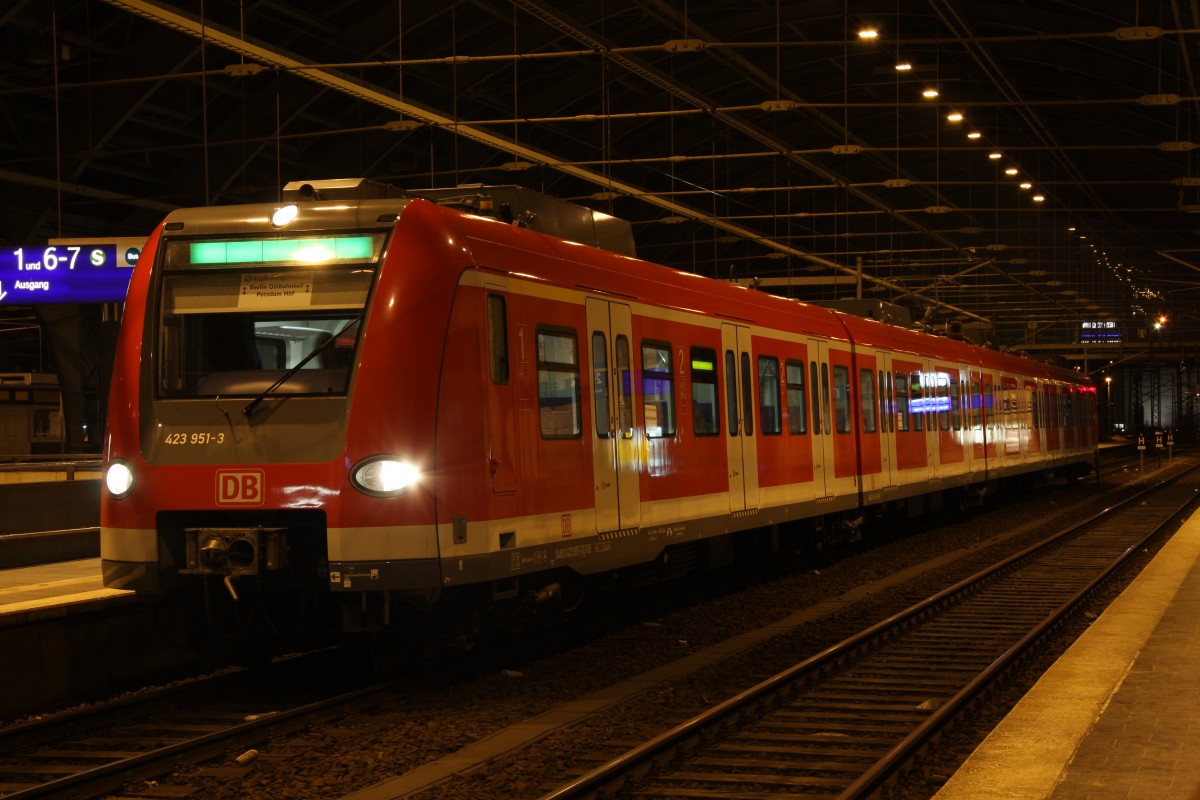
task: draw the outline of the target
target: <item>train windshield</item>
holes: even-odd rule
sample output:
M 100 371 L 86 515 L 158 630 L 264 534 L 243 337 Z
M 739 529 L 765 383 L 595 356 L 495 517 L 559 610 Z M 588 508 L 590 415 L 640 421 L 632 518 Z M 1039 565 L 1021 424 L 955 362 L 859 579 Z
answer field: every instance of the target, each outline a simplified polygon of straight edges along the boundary
M 272 395 L 343 395 L 347 392 L 362 317 L 383 249 L 384 234 L 214 240 L 177 240 L 166 243 L 156 364 L 158 396 L 173 398 L 255 396 L 269 389 Z

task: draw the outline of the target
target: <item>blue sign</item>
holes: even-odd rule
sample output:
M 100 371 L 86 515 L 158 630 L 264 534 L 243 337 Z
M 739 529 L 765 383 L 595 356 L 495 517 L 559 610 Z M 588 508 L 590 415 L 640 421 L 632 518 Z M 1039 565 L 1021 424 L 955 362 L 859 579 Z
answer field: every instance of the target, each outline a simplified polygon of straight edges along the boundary
M 75 304 L 124 302 L 140 246 L 111 243 L 78 243 L 60 242 L 55 244 L 0 248 L 0 305 L 27 305 L 57 303 Z

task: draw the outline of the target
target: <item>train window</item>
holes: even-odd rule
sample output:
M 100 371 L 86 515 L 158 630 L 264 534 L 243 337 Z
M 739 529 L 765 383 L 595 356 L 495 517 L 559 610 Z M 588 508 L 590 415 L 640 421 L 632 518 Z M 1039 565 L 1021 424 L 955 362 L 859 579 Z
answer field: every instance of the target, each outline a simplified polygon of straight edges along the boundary
M 258 394 L 327 396 L 347 394 L 361 322 L 386 237 L 382 234 L 301 236 L 282 239 L 176 240 L 164 243 L 164 273 L 157 305 L 160 313 L 153 355 L 159 396 L 172 398 L 253 396 Z
M 595 428 L 597 437 L 601 439 L 609 438 L 610 434 L 609 405 L 609 382 L 607 358 L 608 358 L 606 336 L 601 332 L 597 331 L 592 333 L 593 384 Z
M 938 426 L 943 431 L 950 431 L 950 410 L 949 377 L 943 373 L 936 373 L 936 379 L 934 409 Z
M 889 409 L 892 407 L 893 391 L 890 374 L 879 369 L 878 374 L 879 400 L 879 424 L 881 432 L 889 432 L 893 431 L 894 418 Z
M 823 431 L 826 435 L 830 434 L 831 416 L 830 391 L 829 366 L 827 362 L 822 362 L 821 367 L 821 395 L 822 415 Z
M 894 380 L 895 392 L 895 405 L 896 431 L 905 432 L 909 430 L 909 417 L 908 374 L 900 372 L 896 372 Z
M 972 428 L 977 430 L 982 428 L 982 411 L 981 406 L 982 402 L 980 392 L 980 383 L 977 381 L 972 381 L 970 385 L 970 390 L 969 405 L 971 417 L 971 424 Z
M 732 350 L 726 350 L 725 355 L 725 381 L 727 401 L 727 419 L 730 436 L 735 436 L 739 434 L 738 413 L 737 382 L 737 373 L 736 356 Z
M 915 432 L 924 432 L 924 420 L 927 409 L 924 404 L 924 389 L 922 382 L 921 373 L 912 373 L 910 380 L 911 401 L 910 405 L 912 412 L 912 427 Z
M 962 429 L 962 399 L 961 395 L 962 389 L 961 382 L 956 379 L 950 379 L 950 420 L 952 429 L 957 431 Z
M 618 429 L 622 438 L 629 439 L 633 437 L 634 422 L 632 400 L 632 386 L 631 350 L 628 338 L 624 334 L 615 336 L 615 352 L 617 375 L 617 383 L 613 388 L 616 393 L 617 417 Z
M 743 352 L 740 356 L 743 421 L 744 432 L 746 436 L 752 436 L 754 432 L 753 423 L 753 414 L 749 411 L 753 408 L 752 383 L 750 357 L 748 353 Z
M 758 359 L 759 400 L 761 432 L 765 435 L 776 435 L 782 432 L 782 417 L 778 359 L 773 357 L 761 356 Z
M 819 382 L 818 379 L 818 368 L 816 362 L 810 362 L 810 371 L 812 398 L 813 432 L 816 436 L 822 433 L 821 419 L 821 405 L 818 393 Z
M 836 422 L 836 429 L 838 433 L 849 433 L 851 429 L 851 413 L 849 368 L 835 364 L 833 371 L 834 387 L 834 414 Z
M 489 369 L 492 382 L 496 384 L 507 384 L 509 379 L 509 361 L 507 339 L 506 309 L 505 300 L 501 295 L 489 294 L 487 298 L 487 338 L 489 357 Z
M 670 345 L 642 343 L 642 377 L 644 424 L 647 436 L 654 438 L 673 436 L 676 431 L 673 387 L 674 379 Z
M 1039 394 L 1036 388 L 1033 388 L 1031 392 L 1031 407 L 1032 427 L 1037 428 L 1041 428 Z
M 546 439 L 568 439 L 578 437 L 581 433 L 579 370 L 577 342 L 574 332 L 539 330 L 537 334 L 537 376 L 539 400 L 539 418 L 542 437 Z
M 887 420 L 887 426 L 888 432 L 895 432 L 895 415 L 894 411 L 895 405 L 895 395 L 892 372 L 884 373 L 886 380 L 886 392 L 888 407 L 883 410 Z
M 862 430 L 866 433 L 873 433 L 877 432 L 875 381 L 873 371 L 869 369 L 861 369 L 860 374 L 860 400 L 862 419 Z
M 718 395 L 716 369 L 716 351 L 710 348 L 692 347 L 691 354 L 692 406 L 694 433 L 698 436 L 712 436 L 720 433 Z
M 807 430 L 805 384 L 805 370 L 802 362 L 788 361 L 785 366 L 785 371 L 787 402 L 788 430 L 789 434 L 804 434 Z

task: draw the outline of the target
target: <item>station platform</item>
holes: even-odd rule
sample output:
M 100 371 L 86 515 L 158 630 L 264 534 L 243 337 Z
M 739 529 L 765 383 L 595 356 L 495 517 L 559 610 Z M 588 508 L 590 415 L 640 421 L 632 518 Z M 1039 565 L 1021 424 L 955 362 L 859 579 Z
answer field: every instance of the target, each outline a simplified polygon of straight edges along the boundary
M 1200 800 L 1200 512 L 1193 514 L 1143 571 L 1022 699 L 935 796 L 935 800 Z
M 99 557 L 9 569 L 0 569 L 0 625 L 20 624 L 35 616 L 51 613 L 63 613 L 73 607 L 88 606 L 91 610 L 99 603 L 128 597 L 132 600 L 132 592 L 105 588 L 102 583 Z

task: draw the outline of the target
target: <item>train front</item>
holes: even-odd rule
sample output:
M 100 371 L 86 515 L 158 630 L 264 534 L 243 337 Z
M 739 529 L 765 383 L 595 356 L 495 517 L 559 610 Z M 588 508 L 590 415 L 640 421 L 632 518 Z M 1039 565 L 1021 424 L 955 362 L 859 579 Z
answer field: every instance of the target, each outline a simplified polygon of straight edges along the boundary
M 355 589 L 407 590 L 438 587 L 434 526 L 405 525 L 404 515 L 422 516 L 395 503 L 420 477 L 419 468 L 393 451 L 421 451 L 430 426 L 414 426 L 403 405 L 422 402 L 418 388 L 383 399 L 397 387 L 369 383 L 370 359 L 399 382 L 420 376 L 390 367 L 386 327 L 404 314 L 395 303 L 374 315 L 385 330 L 369 348 L 371 305 L 396 221 L 408 201 L 324 202 L 312 197 L 307 202 L 183 210 L 169 216 L 150 241 L 132 282 L 119 341 L 106 429 L 101 544 L 104 585 L 166 596 L 184 611 L 188 629 L 210 631 L 233 642 L 271 640 L 275 648 L 314 644 L 387 616 L 387 608 L 371 610 L 365 595 L 349 597 Z M 355 531 L 384 529 L 406 543 L 380 552 L 379 564 L 345 575 L 332 548 L 355 550 Z M 414 429 L 389 438 L 389 405 Z M 374 416 L 356 432 L 351 430 L 357 394 L 360 418 Z M 372 544 L 361 544 L 356 562 L 370 561 Z

